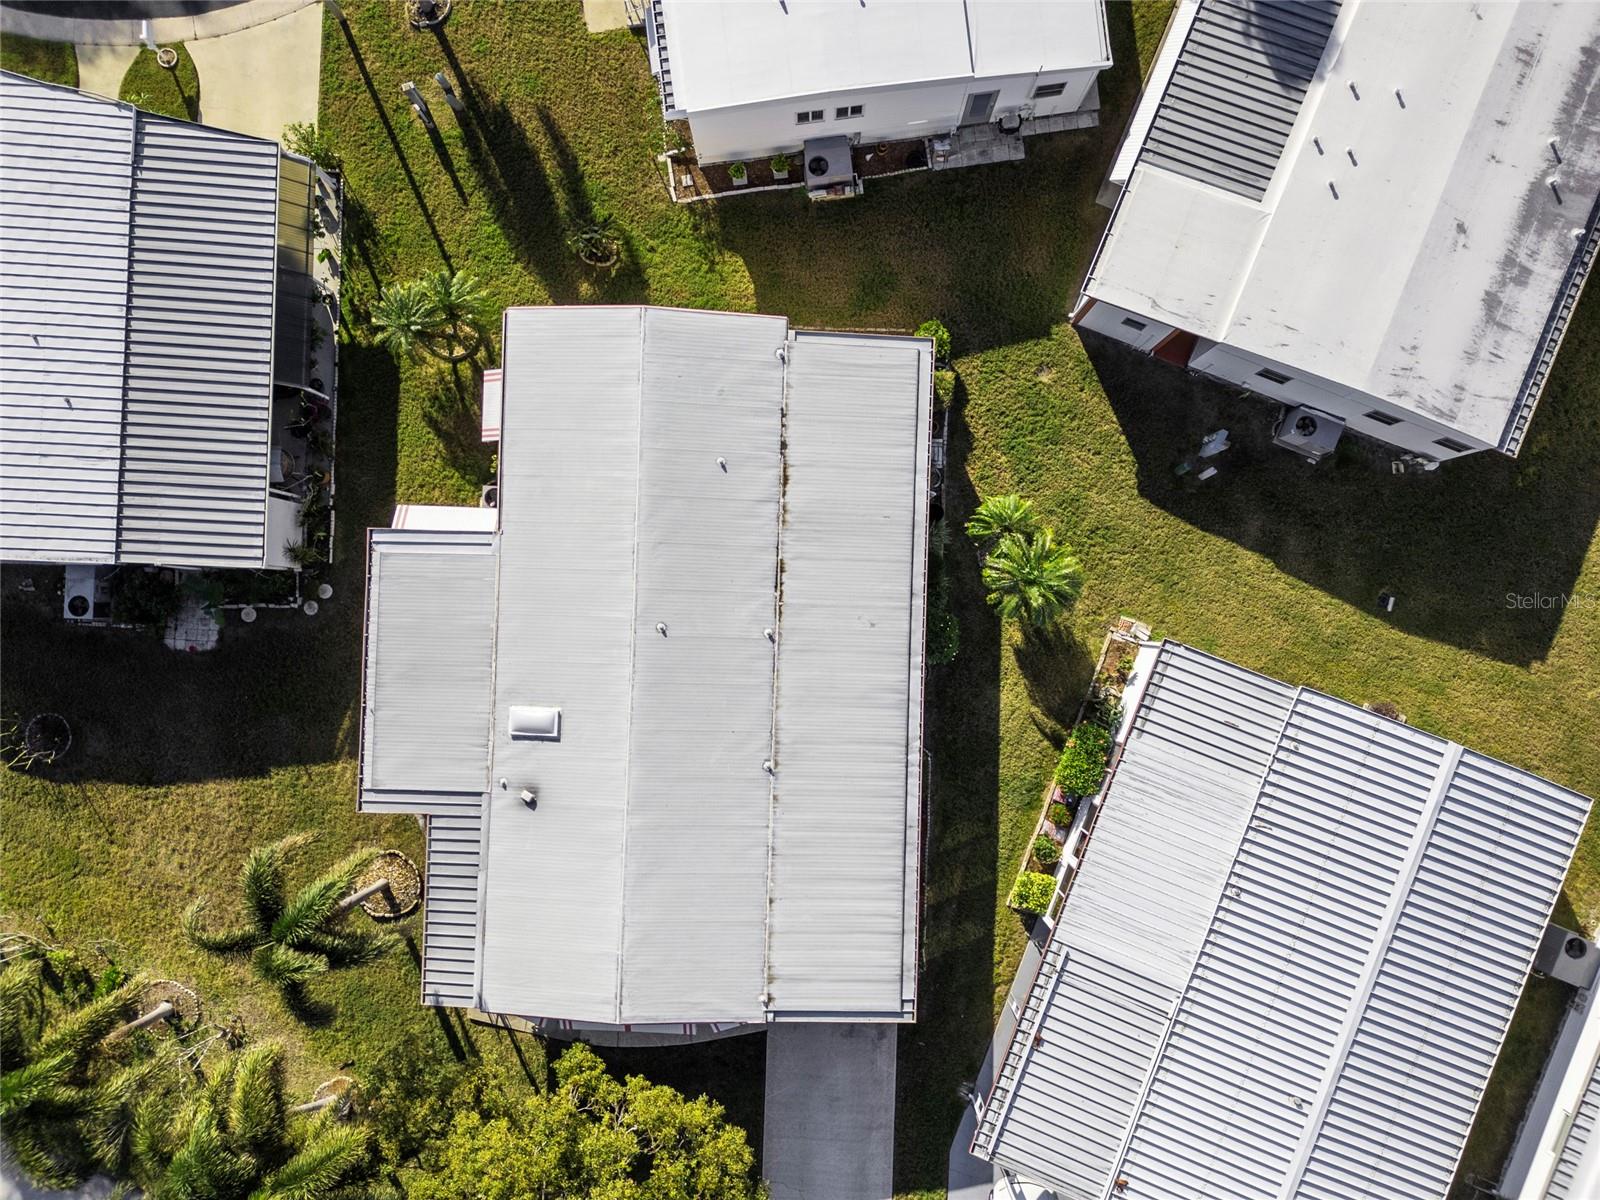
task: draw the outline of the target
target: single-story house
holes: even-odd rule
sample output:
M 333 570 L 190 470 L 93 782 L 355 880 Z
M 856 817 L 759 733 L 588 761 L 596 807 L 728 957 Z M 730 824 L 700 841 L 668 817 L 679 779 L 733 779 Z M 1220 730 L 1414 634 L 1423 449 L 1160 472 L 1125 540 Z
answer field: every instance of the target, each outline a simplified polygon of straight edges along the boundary
M 1285 405 L 1279 442 L 1317 458 L 1347 429 L 1432 463 L 1484 450 L 1518 453 L 1600 242 L 1600 89 L 1595 86 L 1594 46 L 1600 45 L 1600 5 L 1520 0 L 1484 5 L 1353 0 L 1181 0 L 1110 180 L 1121 191 L 1073 316 L 1078 325 Z
M 0 561 L 89 565 L 142 564 L 180 568 L 284 568 L 293 566 L 306 483 L 306 451 L 287 432 L 308 405 L 331 416 L 331 391 L 310 367 L 308 340 L 314 298 L 312 241 L 316 206 L 338 204 L 312 164 L 266 140 L 147 113 L 129 105 L 3 71 L 0 87 Z
M 549 1029 L 640 1030 L 693 1036 L 782 1020 L 911 1021 L 916 1000 L 932 342 L 925 338 L 796 332 L 780 317 L 641 307 L 511 308 L 504 317 L 496 508 L 407 508 L 405 527 L 370 532 L 359 788 L 361 809 L 424 815 L 428 819 L 422 1001 L 530 1019 Z
M 1012 1037 L 983 1106 L 971 1152 L 1068 1200 L 1355 1200 L 1443 1200 L 1591 806 L 1590 799 L 1438 736 L 1315 691 L 1278 682 L 1183 645 L 1162 641 L 1141 646 L 1126 690 L 1107 783 L 1093 802 L 1089 838 L 1066 888 Z
M 762 0 L 652 0 L 644 21 L 649 52 L 667 120 L 688 120 L 700 163 L 752 160 L 783 153 L 807 162 L 813 157 L 807 145 L 838 141 L 849 144 L 944 138 L 964 128 L 990 132 L 995 123 L 1016 136 L 1097 124 L 1099 102 L 1095 79 L 1111 63 L 1104 0 L 871 0 Z

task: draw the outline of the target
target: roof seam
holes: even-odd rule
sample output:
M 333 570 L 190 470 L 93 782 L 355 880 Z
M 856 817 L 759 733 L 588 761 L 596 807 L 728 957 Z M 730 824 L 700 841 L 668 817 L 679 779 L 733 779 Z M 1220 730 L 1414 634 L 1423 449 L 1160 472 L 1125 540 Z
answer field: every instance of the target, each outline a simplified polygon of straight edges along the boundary
M 779 478 L 774 571 L 772 661 L 769 749 L 772 771 L 769 777 L 766 859 L 766 879 L 763 921 L 762 1010 L 770 1015 L 775 1007 L 772 992 L 772 925 L 774 905 L 774 874 L 776 847 L 778 740 L 777 728 L 779 687 L 778 672 L 779 667 L 778 646 L 782 635 L 783 571 L 783 532 L 786 523 L 787 491 L 787 425 L 790 394 L 790 360 L 794 347 L 792 332 L 786 332 L 782 364 L 782 379 L 779 418 L 778 460 Z
M 128 170 L 126 218 L 127 239 L 123 261 L 123 297 L 121 393 L 120 397 L 115 522 L 112 544 L 114 553 L 118 559 L 122 558 L 125 508 L 124 501 L 128 446 L 128 409 L 129 405 L 133 304 L 133 252 L 135 193 L 139 185 L 137 166 L 141 116 L 136 107 L 118 102 L 117 107 L 126 107 L 130 113 L 127 166 Z

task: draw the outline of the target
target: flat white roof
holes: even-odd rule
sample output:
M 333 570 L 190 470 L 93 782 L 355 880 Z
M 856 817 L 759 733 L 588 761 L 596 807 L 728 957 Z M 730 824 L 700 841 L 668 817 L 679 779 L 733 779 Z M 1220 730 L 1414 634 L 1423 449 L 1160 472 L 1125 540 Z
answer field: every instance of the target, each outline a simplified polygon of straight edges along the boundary
M 930 81 L 1038 73 L 1104 65 L 1110 60 L 1102 0 L 781 0 L 660 0 L 672 70 L 673 107 L 691 112 L 807 96 Z
M 1085 288 L 1085 294 L 1386 399 L 1492 445 L 1514 451 L 1513 421 L 1538 398 L 1534 365 L 1555 315 L 1582 280 L 1573 270 L 1600 197 L 1600 89 L 1595 86 L 1594 46 L 1600 45 L 1600 4 L 1535 1 L 1483 4 L 1343 0 L 1314 70 L 1297 76 L 1318 33 L 1311 22 L 1287 31 L 1268 22 L 1273 6 L 1241 0 L 1203 0 L 1165 92 L 1161 93 L 1140 155 Z

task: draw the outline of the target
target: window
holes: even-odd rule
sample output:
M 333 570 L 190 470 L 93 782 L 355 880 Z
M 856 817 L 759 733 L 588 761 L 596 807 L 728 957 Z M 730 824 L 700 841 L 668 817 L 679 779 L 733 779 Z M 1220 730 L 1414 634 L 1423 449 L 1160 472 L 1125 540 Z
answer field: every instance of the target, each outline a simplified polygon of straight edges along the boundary
M 1066 84 L 1064 81 L 1044 84 L 1036 86 L 1032 93 L 1033 99 L 1060 97 L 1064 92 Z
M 1386 426 L 1392 426 L 1401 423 L 1401 418 L 1380 410 L 1373 410 L 1364 414 L 1367 419 Z
M 824 110 L 809 110 L 807 111 L 801 111 L 796 113 L 796 120 L 798 124 L 806 124 L 820 122 L 824 120 Z
M 1448 437 L 1435 440 L 1434 444 L 1454 453 L 1463 453 L 1469 451 L 1472 447 L 1457 440 Z
M 862 117 L 863 111 L 863 105 L 838 106 L 835 111 L 835 120 L 842 120 Z
M 1122 319 L 1121 324 L 1137 331 L 1141 331 L 1147 328 L 1147 323 L 1131 317 L 1126 317 Z
M 1270 368 L 1264 368 L 1255 373 L 1257 376 L 1276 384 L 1285 384 L 1291 381 L 1292 377 Z

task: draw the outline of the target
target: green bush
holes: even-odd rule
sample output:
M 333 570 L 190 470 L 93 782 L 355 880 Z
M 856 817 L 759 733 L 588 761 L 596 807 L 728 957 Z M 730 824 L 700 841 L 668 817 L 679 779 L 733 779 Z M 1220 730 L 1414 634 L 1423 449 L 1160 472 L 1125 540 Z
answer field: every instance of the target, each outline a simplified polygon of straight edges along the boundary
M 1071 824 L 1073 817 L 1073 812 L 1066 804 L 1059 802 L 1054 802 L 1049 805 L 1047 812 L 1047 819 L 1058 828 L 1064 828 Z
M 747 177 L 747 168 L 743 163 L 737 162 L 729 165 L 728 170 L 730 177 L 735 180 L 741 180 Z
M 176 614 L 182 602 L 179 585 L 166 570 L 147 570 L 129 565 L 117 573 L 112 599 L 112 614 L 115 621 L 123 624 L 164 627 L 167 621 Z
M 343 168 L 342 158 L 325 133 L 316 124 L 292 123 L 284 127 L 282 143 L 285 149 L 310 160 L 323 170 L 332 173 L 337 173 Z
M 1097 792 L 1104 778 L 1110 747 L 1110 733 L 1098 725 L 1080 724 L 1073 732 L 1062 752 L 1054 776 L 1055 782 L 1066 794 L 1074 796 L 1089 796 Z
M 782 175 L 787 174 L 791 166 L 790 161 L 785 154 L 780 153 L 774 156 L 771 160 L 770 165 L 775 175 Z
M 941 368 L 934 372 L 934 394 L 936 407 L 941 410 L 947 410 L 953 407 L 957 376 L 953 370 Z
M 1041 865 L 1048 868 L 1055 866 L 1062 858 L 1062 847 L 1052 838 L 1042 834 L 1034 839 L 1032 850 L 1034 859 Z
M 1008 907 L 1023 913 L 1042 914 L 1046 912 L 1054 895 L 1055 881 L 1051 875 L 1026 871 L 1018 876 L 1008 900 Z
M 934 342 L 936 363 L 946 363 L 950 361 L 951 351 L 951 336 L 947 327 L 939 319 L 930 319 L 919 325 L 915 331 L 915 336 L 932 338 Z
M 960 638 L 960 628 L 959 621 L 949 607 L 947 598 L 941 592 L 936 594 L 928 612 L 927 635 L 927 657 L 930 665 L 946 665 L 954 661 L 959 652 Z

